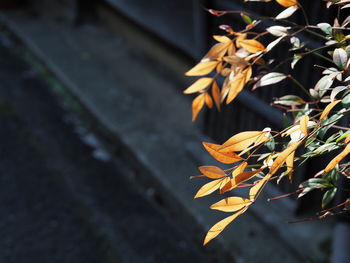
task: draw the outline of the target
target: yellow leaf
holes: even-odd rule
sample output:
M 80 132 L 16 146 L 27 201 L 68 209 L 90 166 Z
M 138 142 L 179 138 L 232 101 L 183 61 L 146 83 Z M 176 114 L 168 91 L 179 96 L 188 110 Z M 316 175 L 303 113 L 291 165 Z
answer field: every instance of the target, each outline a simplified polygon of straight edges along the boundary
M 323 111 L 320 117 L 320 121 L 321 120 L 328 116 L 329 112 L 342 100 L 337 100 L 327 105 L 326 107 Z
M 302 116 L 302 117 L 300 121 L 300 129 L 302 133 L 306 135 L 308 134 L 308 130 L 307 125 L 308 127 L 309 117 L 306 115 Z
M 216 106 L 219 111 L 220 109 L 220 104 L 221 98 L 220 89 L 217 84 L 215 80 L 212 85 L 212 96 Z
M 326 173 L 330 171 L 343 159 L 350 153 L 350 144 L 347 144 L 344 150 L 334 158 L 333 158 L 323 171 L 326 172 Z
M 221 195 L 223 193 L 222 190 L 227 184 L 228 183 L 230 182 L 230 178 L 229 177 L 225 177 L 225 179 L 224 177 L 219 188 L 221 190 L 219 191 Z
M 231 176 L 234 177 L 243 172 L 246 167 L 247 167 L 248 163 L 247 162 L 243 162 L 239 165 L 232 171 Z
M 221 178 L 225 176 L 226 176 L 226 174 L 221 168 L 213 166 L 202 166 L 198 168 L 201 173 L 205 176 L 212 179 L 216 179 Z
M 204 57 L 205 58 L 215 59 L 223 57 L 226 53 L 227 52 L 232 49 L 233 45 L 233 42 L 230 40 L 229 42 L 219 43 L 215 44 L 208 52 Z
M 232 178 L 220 191 L 221 194 L 226 192 L 230 191 L 238 186 L 242 183 L 252 178 L 264 169 L 257 169 L 259 170 L 241 172 L 241 173 Z
M 213 79 L 214 78 L 201 78 L 197 80 L 183 92 L 186 94 L 190 94 L 195 93 L 201 91 L 205 89 L 212 83 Z
M 221 62 L 217 61 L 207 61 L 205 62 L 201 62 L 185 73 L 186 76 L 201 76 L 209 74 L 210 72 L 214 70 L 216 66 Z
M 210 206 L 211 209 L 217 210 L 225 212 L 234 212 L 239 210 L 245 207 L 252 202 L 251 201 L 251 200 L 240 197 L 229 197 L 224 199 Z
M 220 186 L 222 182 L 225 178 L 221 179 L 218 179 L 210 182 L 202 186 L 199 190 L 194 197 L 195 198 L 197 198 L 205 196 L 210 194 L 217 190 Z
M 285 173 L 287 175 L 289 175 L 289 181 L 292 182 L 292 174 L 294 166 L 294 163 L 295 151 L 293 152 L 287 157 L 286 161 L 287 169 Z
M 349 135 L 345 138 L 344 143 L 346 144 L 350 142 L 350 135 Z
M 288 147 L 282 152 L 281 152 L 271 165 L 269 173 L 270 174 L 272 175 L 276 173 L 279 168 L 284 164 L 289 155 L 293 153 L 301 143 L 303 141 L 299 141 Z
M 240 92 L 241 92 L 245 85 L 249 80 L 252 74 L 252 68 L 250 65 L 248 68 L 236 74 L 233 81 L 230 83 L 229 84 L 229 91 L 227 97 L 226 104 L 228 104 L 233 101 Z
M 247 132 L 242 132 L 237 134 L 233 136 L 225 142 L 222 146 L 221 152 L 229 152 L 240 151 L 245 149 L 256 141 L 264 132 L 260 131 L 245 131 Z
M 239 216 L 244 213 L 247 209 L 248 208 L 245 208 L 228 217 L 220 221 L 210 228 L 205 238 L 203 245 L 205 245 L 217 236 L 234 220 Z
M 231 39 L 226 36 L 218 35 L 214 35 L 213 38 L 217 41 L 223 43 L 230 43 L 231 41 Z
M 260 193 L 267 182 L 268 182 L 272 175 L 271 174 L 267 174 L 266 176 L 257 183 L 250 189 L 249 194 L 251 200 L 256 200 L 256 199 Z
M 296 0 L 276 0 L 276 2 L 285 7 L 296 6 L 298 5 L 298 1 Z
M 222 162 L 220 163 L 230 164 L 243 160 L 243 158 L 234 153 L 223 153 L 218 150 L 223 146 L 219 145 L 205 142 L 202 142 L 203 145 L 210 155 L 214 157 L 217 161 Z
M 243 47 L 246 50 L 251 53 L 256 53 L 262 51 L 266 50 L 265 49 L 264 45 L 262 44 L 258 41 L 254 39 L 237 39 L 237 46 Z
M 205 93 L 201 94 L 194 99 L 192 103 L 192 121 L 194 121 L 198 115 L 198 114 L 204 105 L 205 99 Z
M 206 103 L 207 107 L 212 108 L 213 104 L 213 101 L 211 97 L 208 93 L 205 93 L 205 105 Z

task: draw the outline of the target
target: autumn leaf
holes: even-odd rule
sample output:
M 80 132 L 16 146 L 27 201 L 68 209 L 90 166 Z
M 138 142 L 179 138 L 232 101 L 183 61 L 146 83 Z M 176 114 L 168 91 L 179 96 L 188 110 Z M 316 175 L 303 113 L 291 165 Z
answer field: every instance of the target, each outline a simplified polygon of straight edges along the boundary
M 220 186 L 222 182 L 225 178 L 221 179 L 218 179 L 210 182 L 202 186 L 198 191 L 194 197 L 195 198 L 197 198 L 205 196 L 210 194 L 217 190 Z
M 205 89 L 212 83 L 213 79 L 214 78 L 201 78 L 197 80 L 183 92 L 186 94 L 190 94 L 195 93 L 201 91 Z
M 216 179 L 221 178 L 225 176 L 226 176 L 226 174 L 221 168 L 214 166 L 202 166 L 198 168 L 201 173 L 205 176 L 212 179 Z
M 350 144 L 347 144 L 344 150 L 334 158 L 333 158 L 323 171 L 326 173 L 330 171 L 343 159 L 350 153 Z
M 229 152 L 240 151 L 245 149 L 254 143 L 264 132 L 260 131 L 245 131 L 247 132 L 242 132 L 237 134 L 233 136 L 225 142 L 222 146 L 221 152 Z
M 247 209 L 248 208 L 245 208 L 228 217 L 220 221 L 210 228 L 205 238 L 203 245 L 205 245 L 217 236 L 234 220 L 239 216 L 244 213 Z
M 277 3 L 285 7 L 296 6 L 298 5 L 298 1 L 296 0 L 276 0 Z
M 293 153 L 298 147 L 301 143 L 303 141 L 299 141 L 286 148 L 283 152 L 281 152 L 271 165 L 269 173 L 270 174 L 272 175 L 276 173 L 279 168 L 284 164 L 289 155 Z
M 329 112 L 342 100 L 337 100 L 327 105 L 326 107 L 323 111 L 320 117 L 320 121 L 321 120 L 328 116 Z
M 234 76 L 234 80 L 232 82 L 227 85 L 229 85 L 229 89 L 227 97 L 226 104 L 228 104 L 233 101 L 240 92 L 241 92 L 245 85 L 249 80 L 252 74 L 252 68 L 250 65 L 248 68 L 238 73 Z
M 198 115 L 198 114 L 204 105 L 205 99 L 205 93 L 201 94 L 194 99 L 192 103 L 192 121 L 194 121 Z
M 246 181 L 247 181 L 254 177 L 264 169 L 257 169 L 259 170 L 241 172 L 230 180 L 221 190 L 220 193 L 224 193 L 232 190 L 238 186 Z
M 205 104 L 206 104 L 208 108 L 212 108 L 213 104 L 213 101 L 211 97 L 208 93 L 205 93 Z
M 206 75 L 213 71 L 220 62 L 218 61 L 204 61 L 206 62 L 201 62 L 185 73 L 186 76 L 201 76 Z
M 303 134 L 307 135 L 308 133 L 308 127 L 309 117 L 306 115 L 302 116 L 302 117 L 300 121 L 300 129 Z
M 271 174 L 267 174 L 266 176 L 257 183 L 250 189 L 249 194 L 251 200 L 256 200 L 256 199 L 264 187 L 271 177 L 272 176 Z
M 228 152 L 226 153 L 220 152 L 221 145 L 214 144 L 205 142 L 202 143 L 204 147 L 208 152 L 211 156 L 212 156 L 218 161 L 222 163 L 229 164 L 230 164 L 243 160 L 243 158 L 234 153 L 230 153 Z
M 215 104 L 218 110 L 220 110 L 220 106 L 221 96 L 220 89 L 217 84 L 215 80 L 212 85 L 212 96 Z
M 234 212 L 239 210 L 245 207 L 252 202 L 251 201 L 251 200 L 240 197 L 229 197 L 224 199 L 210 206 L 211 209 L 217 210 L 225 212 Z
M 266 50 L 265 49 L 264 45 L 262 44 L 258 41 L 254 39 L 237 39 L 236 43 L 237 45 L 237 47 L 242 47 L 246 50 L 251 53 L 256 53 L 262 51 Z

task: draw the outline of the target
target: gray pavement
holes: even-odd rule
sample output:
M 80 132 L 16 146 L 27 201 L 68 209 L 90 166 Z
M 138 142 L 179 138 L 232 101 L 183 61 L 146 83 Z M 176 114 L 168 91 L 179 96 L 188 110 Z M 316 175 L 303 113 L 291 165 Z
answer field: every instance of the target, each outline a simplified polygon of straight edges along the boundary
M 9 46 L 0 45 L 0 227 L 0 262 L 51 262 L 85 262 L 216 262 L 213 258 L 186 237 L 164 211 L 147 197 L 144 191 L 135 184 L 126 173 L 131 173 L 127 166 L 111 159 L 111 155 L 102 148 L 98 150 L 95 136 L 85 127 L 72 124 L 75 115 L 71 115 L 62 109 L 61 105 L 51 93 L 46 83 L 40 80 L 36 72 L 22 60 L 18 48 L 5 41 Z

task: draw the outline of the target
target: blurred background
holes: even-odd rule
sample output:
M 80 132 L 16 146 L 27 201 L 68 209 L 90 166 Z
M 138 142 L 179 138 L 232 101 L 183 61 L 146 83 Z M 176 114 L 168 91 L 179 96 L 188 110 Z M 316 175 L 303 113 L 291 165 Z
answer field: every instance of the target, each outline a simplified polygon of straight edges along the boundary
M 107 0 L 0 0 L 0 186 L 0 262 L 272 262 L 330 262 L 335 220 L 316 221 L 296 224 L 286 224 L 291 220 L 312 216 L 319 210 L 320 196 L 314 195 L 304 200 L 289 198 L 267 203 L 266 199 L 295 189 L 300 182 L 315 174 L 326 159 L 317 159 L 301 167 L 292 186 L 288 183 L 269 187 L 262 200 L 206 247 L 201 246 L 205 233 L 212 224 L 225 217 L 224 213 L 212 211 L 207 207 L 221 197 L 215 196 L 193 201 L 193 196 L 203 181 L 189 181 L 189 177 L 198 173 L 197 166 L 214 163 L 201 147 L 200 141 L 209 140 L 221 143 L 238 131 L 262 129 L 268 127 L 279 129 L 285 120 L 281 111 L 270 106 L 271 99 L 291 93 L 304 96 L 288 82 L 252 92 L 249 88 L 244 90 L 233 104 L 224 107 L 220 113 L 214 109 L 202 112 L 198 121 L 191 123 L 191 98 L 181 93 L 193 80 L 182 75 L 202 57 L 213 43 L 211 35 L 226 33 L 217 27 L 225 23 L 237 30 L 245 26 L 240 16 L 213 17 L 204 8 L 224 10 L 242 10 L 269 16 L 276 15 L 284 9 L 275 3 L 243 3 L 237 0 L 179 0 L 175 1 Z M 323 4 L 313 1 L 302 1 L 312 23 L 329 22 L 337 10 L 330 9 L 326 14 Z M 313 58 L 296 65 L 295 71 L 305 86 L 313 86 L 319 77 L 312 73 L 314 64 L 323 63 Z M 282 58 L 288 55 L 283 49 L 279 49 L 270 56 Z M 304 40 L 314 47 L 321 45 L 317 40 L 305 36 Z M 349 245 L 342 240 L 334 246 L 341 251 Z M 341 252 L 332 262 L 348 262 Z M 293 19 L 301 24 L 303 19 L 300 11 Z M 341 234 L 349 231 L 342 222 Z

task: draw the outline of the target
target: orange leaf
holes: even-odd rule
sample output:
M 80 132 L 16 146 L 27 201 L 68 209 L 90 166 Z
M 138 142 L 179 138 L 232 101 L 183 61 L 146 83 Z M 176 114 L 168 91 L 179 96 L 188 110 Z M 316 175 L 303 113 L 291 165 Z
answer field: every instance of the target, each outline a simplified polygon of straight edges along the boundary
M 229 152 L 240 151 L 245 149 L 256 141 L 264 132 L 260 131 L 245 131 L 247 132 L 242 132 L 237 134 L 233 136 L 222 145 L 222 149 L 219 151 L 224 152 Z
M 231 176 L 234 177 L 243 172 L 246 167 L 247 167 L 248 163 L 247 162 L 243 162 L 239 165 L 232 171 Z
M 226 176 L 226 174 L 221 168 L 213 166 L 202 166 L 198 168 L 201 173 L 205 176 L 212 179 L 216 179 L 221 178 L 225 176 Z
M 302 117 L 300 121 L 300 129 L 302 133 L 306 135 L 307 133 L 308 135 L 308 130 L 307 126 L 309 121 L 309 117 L 306 115 L 302 116 Z
M 262 51 L 266 50 L 265 49 L 264 45 L 262 44 L 258 41 L 254 39 L 237 39 L 237 46 L 243 47 L 246 50 L 251 53 L 256 53 Z
M 224 199 L 210 206 L 211 209 L 217 210 L 225 212 L 234 212 L 239 210 L 245 207 L 252 202 L 251 201 L 251 200 L 240 197 L 229 197 Z
M 194 121 L 198 115 L 198 114 L 204 105 L 205 99 L 205 94 L 201 94 L 195 98 L 192 103 L 192 121 Z
M 194 197 L 195 198 L 197 198 L 205 196 L 210 194 L 217 190 L 220 186 L 222 182 L 225 178 L 221 179 L 218 179 L 210 182 L 202 186 L 199 190 Z
M 276 2 L 285 7 L 296 6 L 298 5 L 298 1 L 296 0 L 276 0 Z
M 249 194 L 251 200 L 255 200 L 258 196 L 267 182 L 268 182 L 272 175 L 270 174 L 268 174 L 256 184 L 250 189 Z
M 212 108 L 213 104 L 213 101 L 211 97 L 208 93 L 205 93 L 205 104 L 209 107 L 207 108 Z
M 186 76 L 201 76 L 209 74 L 210 72 L 214 70 L 216 66 L 221 62 L 217 61 L 207 61 L 205 62 L 201 62 L 185 73 Z
M 210 228 L 205 238 L 203 245 L 205 245 L 217 236 L 234 220 L 239 216 L 244 213 L 247 209 L 248 208 L 245 208 L 228 217 L 220 221 Z
M 227 52 L 232 49 L 233 45 L 233 43 L 229 38 L 229 40 L 228 42 L 218 43 L 213 46 L 204 57 L 205 58 L 215 59 L 223 57 L 226 53 Z
M 219 111 L 220 109 L 220 104 L 221 98 L 220 89 L 217 84 L 215 80 L 212 85 L 212 96 L 216 106 Z
M 333 158 L 323 171 L 326 172 L 326 173 L 330 171 L 343 159 L 350 153 L 350 144 L 347 144 L 344 150 L 334 158 Z
M 278 155 L 278 156 L 274 161 L 270 168 L 269 174 L 273 175 L 274 174 L 276 173 L 278 169 L 282 166 L 290 154 L 292 154 L 297 148 L 300 145 L 302 141 L 299 141 L 288 147 L 282 152 Z
M 329 112 L 342 100 L 337 100 L 327 105 L 326 107 L 323 111 L 320 117 L 320 121 L 321 120 L 328 116 Z
M 344 143 L 346 144 L 350 142 L 350 135 L 349 135 L 345 138 Z
M 190 94 L 195 93 L 201 91 L 205 89 L 212 83 L 213 79 L 214 78 L 201 78 L 197 80 L 183 92 L 186 94 Z
M 243 160 L 243 158 L 234 153 L 223 153 L 218 150 L 223 146 L 219 145 L 205 142 L 202 142 L 203 145 L 210 155 L 211 155 L 218 161 L 222 163 L 229 164 L 230 164 Z
M 226 36 L 220 35 L 214 35 L 213 38 L 217 41 L 223 43 L 230 43 L 231 41 L 231 39 Z
M 257 174 L 263 170 L 264 169 L 258 169 L 260 170 L 249 171 L 243 172 L 239 174 L 229 181 L 220 191 L 221 194 L 226 192 L 230 191 L 238 186 L 242 183 L 252 178 Z
M 233 101 L 240 92 L 241 92 L 245 85 L 249 80 L 252 74 L 252 68 L 250 65 L 248 68 L 238 73 L 234 76 L 234 80 L 230 83 L 228 84 L 229 86 L 229 90 L 226 102 L 226 104 L 228 104 Z

